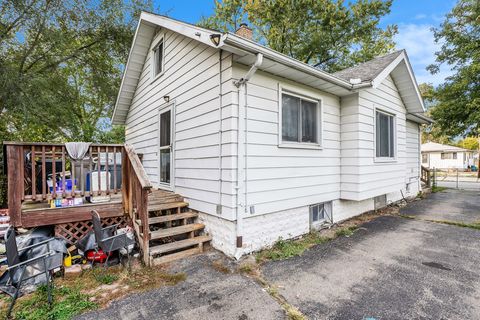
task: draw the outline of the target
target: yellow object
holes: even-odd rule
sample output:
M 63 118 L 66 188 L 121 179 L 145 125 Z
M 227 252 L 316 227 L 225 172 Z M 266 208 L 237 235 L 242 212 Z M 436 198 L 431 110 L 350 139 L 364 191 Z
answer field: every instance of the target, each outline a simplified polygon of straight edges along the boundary
M 72 266 L 72 255 L 71 257 L 70 252 L 67 257 L 64 258 L 64 265 L 65 267 L 69 267 Z

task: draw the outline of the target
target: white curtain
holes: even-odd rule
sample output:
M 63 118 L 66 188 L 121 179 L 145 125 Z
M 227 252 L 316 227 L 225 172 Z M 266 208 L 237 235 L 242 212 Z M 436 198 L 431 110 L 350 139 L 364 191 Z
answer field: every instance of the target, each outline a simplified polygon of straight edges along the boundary
M 75 161 L 84 159 L 89 149 L 91 143 L 87 142 L 69 142 L 65 144 L 65 145 L 67 152 L 70 158 Z

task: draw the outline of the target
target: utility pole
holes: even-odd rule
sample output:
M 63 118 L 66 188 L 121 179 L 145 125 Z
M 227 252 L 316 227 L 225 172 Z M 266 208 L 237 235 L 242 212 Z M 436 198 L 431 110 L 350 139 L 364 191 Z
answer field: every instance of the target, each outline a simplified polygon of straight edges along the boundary
M 477 173 L 477 179 L 480 179 L 480 135 L 479 133 L 478 140 L 478 156 L 477 154 L 478 158 Z M 475 161 L 474 162 L 475 164 Z

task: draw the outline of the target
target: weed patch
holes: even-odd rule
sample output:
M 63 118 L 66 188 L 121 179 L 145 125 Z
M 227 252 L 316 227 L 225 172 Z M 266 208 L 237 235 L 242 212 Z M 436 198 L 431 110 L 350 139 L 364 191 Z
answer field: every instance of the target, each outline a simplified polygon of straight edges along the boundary
M 304 251 L 313 246 L 319 244 L 326 242 L 331 239 L 322 236 L 317 232 L 312 232 L 299 239 L 295 240 L 286 240 L 280 239 L 274 244 L 272 248 L 261 251 L 256 255 L 257 262 L 261 262 L 267 260 L 282 260 L 286 259 L 303 254 Z
M 424 219 L 410 215 L 398 215 L 403 218 L 417 220 L 430 222 L 449 225 L 460 227 L 473 229 L 480 230 L 480 222 L 470 223 L 461 222 L 446 220 L 442 220 Z
M 352 235 L 357 228 L 357 226 L 348 226 L 350 227 L 346 227 L 338 229 L 335 233 L 337 237 L 344 236 L 348 237 Z
M 312 232 L 296 240 L 287 240 L 279 239 L 271 248 L 263 250 L 257 253 L 256 260 L 259 263 L 269 260 L 277 261 L 278 260 L 282 260 L 301 255 L 308 249 L 313 246 L 327 242 L 339 236 L 351 236 L 358 227 L 354 225 L 352 226 L 347 226 L 336 229 L 334 233 L 330 233 L 322 236 L 320 232 Z
M 447 189 L 447 187 L 436 186 L 432 186 L 431 191 L 433 192 L 431 193 L 441 192 Z
M 230 273 L 230 269 L 226 266 L 223 264 L 221 260 L 217 260 L 213 262 L 212 263 L 212 267 L 219 272 L 226 274 L 228 274 Z
M 50 306 L 47 299 L 47 290 L 45 286 L 40 287 L 33 293 L 24 298 L 17 300 L 13 314 L 14 319 L 34 320 L 43 319 L 68 320 L 77 315 L 87 311 L 99 307 L 96 303 L 89 300 L 90 296 L 80 292 L 79 288 L 74 287 L 55 287 L 53 291 L 54 303 Z M 1 317 L 5 318 L 6 314 L 6 310 L 2 310 Z
M 117 267 L 112 267 L 107 269 L 99 268 L 84 271 L 77 279 L 55 279 L 55 286 L 53 292 L 53 302 L 51 306 L 48 304 L 46 287 L 40 287 L 34 292 L 19 298 L 16 303 L 12 313 L 12 319 L 32 320 L 43 319 L 68 320 L 82 313 L 107 306 L 113 300 L 122 297 L 131 293 L 149 290 L 165 285 L 174 285 L 186 279 L 185 273 L 171 274 L 165 273 L 161 267 L 140 267 L 130 272 Z M 0 308 L 0 318 L 5 318 L 6 311 L 11 299 L 5 299 Z

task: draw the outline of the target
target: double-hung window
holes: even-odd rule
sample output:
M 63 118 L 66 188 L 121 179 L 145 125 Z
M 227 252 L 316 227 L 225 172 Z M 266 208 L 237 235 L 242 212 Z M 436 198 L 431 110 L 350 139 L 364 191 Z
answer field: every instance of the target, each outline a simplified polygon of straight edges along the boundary
M 164 65 L 163 67 L 164 59 L 164 46 L 163 39 L 161 39 L 158 44 L 154 47 L 153 52 L 153 60 L 154 58 L 153 67 L 153 73 L 154 77 L 155 77 L 159 75 L 163 72 Z
M 376 111 L 376 133 L 375 137 L 376 145 L 376 158 L 395 158 L 395 118 L 394 116 L 380 111 Z
M 282 143 L 303 143 L 320 144 L 320 106 L 318 101 L 291 94 L 282 93 L 281 99 L 282 116 L 281 120 L 282 124 L 281 137 Z

